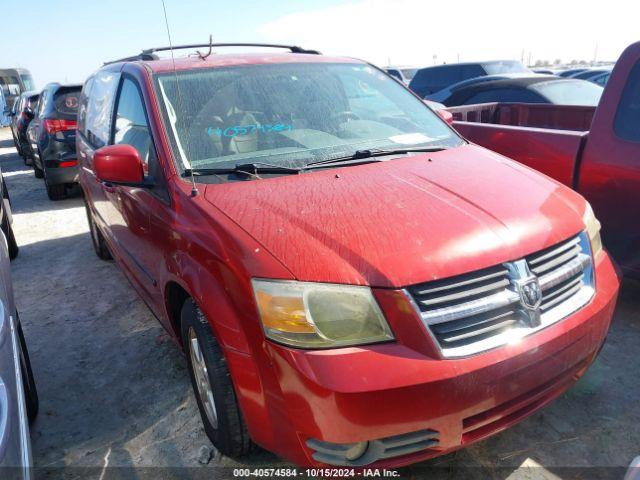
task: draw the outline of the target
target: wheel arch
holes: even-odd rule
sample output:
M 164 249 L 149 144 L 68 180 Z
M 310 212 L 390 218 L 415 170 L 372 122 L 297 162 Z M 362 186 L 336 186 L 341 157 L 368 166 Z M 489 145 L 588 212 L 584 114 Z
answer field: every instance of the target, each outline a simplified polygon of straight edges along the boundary
M 193 297 L 181 284 L 173 280 L 169 280 L 165 286 L 164 291 L 164 297 L 165 307 L 170 326 L 177 339 L 181 341 L 181 310 L 186 300 Z
M 231 376 L 237 399 L 244 419 L 252 439 L 259 444 L 270 445 L 275 441 L 272 437 L 273 430 L 261 370 L 270 370 L 267 359 L 263 357 L 264 352 L 251 352 L 247 340 L 247 333 L 243 330 L 239 321 L 230 319 L 234 311 L 233 302 L 221 287 L 208 284 L 203 288 L 202 283 L 187 283 L 184 278 L 173 278 L 166 282 L 164 289 L 165 307 L 169 322 L 169 326 L 173 331 L 180 347 L 183 348 L 183 344 L 180 314 L 185 301 L 192 299 L 205 315 L 216 339 L 222 348 Z M 198 293 L 207 292 L 204 296 Z

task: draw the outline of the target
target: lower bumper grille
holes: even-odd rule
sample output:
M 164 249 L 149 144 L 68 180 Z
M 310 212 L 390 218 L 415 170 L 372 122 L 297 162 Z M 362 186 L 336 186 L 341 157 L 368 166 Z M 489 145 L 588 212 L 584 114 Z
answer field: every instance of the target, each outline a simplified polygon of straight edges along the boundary
M 413 454 L 434 448 L 439 445 L 439 432 L 432 430 L 424 430 L 365 442 L 346 444 L 331 443 L 314 439 L 307 440 L 307 446 L 314 451 L 312 456 L 314 460 L 331 465 L 342 466 L 362 466 L 371 464 L 381 460 Z
M 445 357 L 456 357 L 470 355 L 502 345 L 532 333 L 560 320 L 585 305 L 593 295 L 593 272 L 589 240 L 586 234 L 582 233 L 551 247 L 521 259 L 463 275 L 409 287 L 408 292 L 419 310 L 422 319 L 437 341 Z

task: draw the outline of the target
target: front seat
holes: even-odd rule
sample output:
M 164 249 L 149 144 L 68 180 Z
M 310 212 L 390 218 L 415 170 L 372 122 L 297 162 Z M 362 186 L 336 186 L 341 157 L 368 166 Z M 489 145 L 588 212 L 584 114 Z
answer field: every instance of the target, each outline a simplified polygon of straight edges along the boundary
M 258 150 L 258 124 L 254 115 L 240 108 L 236 89 L 237 83 L 230 83 L 218 91 L 204 106 L 197 115 L 195 124 L 208 132 L 209 139 L 222 155 L 248 153 Z M 256 127 L 241 131 L 240 127 L 252 126 Z M 233 129 L 238 126 L 238 130 Z

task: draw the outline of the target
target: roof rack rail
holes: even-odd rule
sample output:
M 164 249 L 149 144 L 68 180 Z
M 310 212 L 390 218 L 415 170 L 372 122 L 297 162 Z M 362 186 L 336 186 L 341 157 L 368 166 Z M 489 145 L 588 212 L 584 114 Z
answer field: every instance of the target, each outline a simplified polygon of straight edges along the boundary
M 287 49 L 291 51 L 291 53 L 320 55 L 320 52 L 316 50 L 310 50 L 297 46 L 277 44 L 255 43 L 205 43 L 203 44 L 192 44 L 169 47 L 160 47 L 143 50 L 142 54 L 154 54 L 154 52 L 184 49 L 189 49 L 205 47 L 253 47 L 276 48 Z
M 156 55 L 147 53 L 144 51 L 137 55 L 122 58 L 102 63 L 104 65 L 108 65 L 122 62 L 142 60 L 145 61 L 157 60 L 160 58 Z
M 321 53 L 316 50 L 309 50 L 298 46 L 294 46 L 277 44 L 249 43 L 206 43 L 202 44 L 193 44 L 152 48 L 143 50 L 140 54 L 103 63 L 106 65 L 122 62 L 141 60 L 146 61 L 157 60 L 160 58 L 154 53 L 164 51 L 210 47 L 253 47 L 276 48 L 287 49 L 296 54 L 305 54 L 320 55 Z

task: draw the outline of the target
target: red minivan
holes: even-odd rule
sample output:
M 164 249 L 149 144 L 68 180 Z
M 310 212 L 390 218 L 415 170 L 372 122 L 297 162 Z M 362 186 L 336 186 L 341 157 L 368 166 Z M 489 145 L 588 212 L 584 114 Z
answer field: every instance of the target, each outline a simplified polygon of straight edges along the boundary
M 599 224 L 586 200 L 569 188 L 518 163 L 465 141 L 420 99 L 374 66 L 359 60 L 324 56 L 292 46 L 287 52 L 219 54 L 216 46 L 214 54 L 160 60 L 154 50 L 104 66 L 85 82 L 80 105 L 77 148 L 92 240 L 99 258 L 113 257 L 137 291 L 187 356 L 192 382 L 206 432 L 216 447 L 228 456 L 246 454 L 253 442 L 299 465 L 379 466 L 392 467 L 409 464 L 461 448 L 515 424 L 564 392 L 583 374 L 601 349 L 613 314 L 619 285 L 615 270 L 600 241 Z

